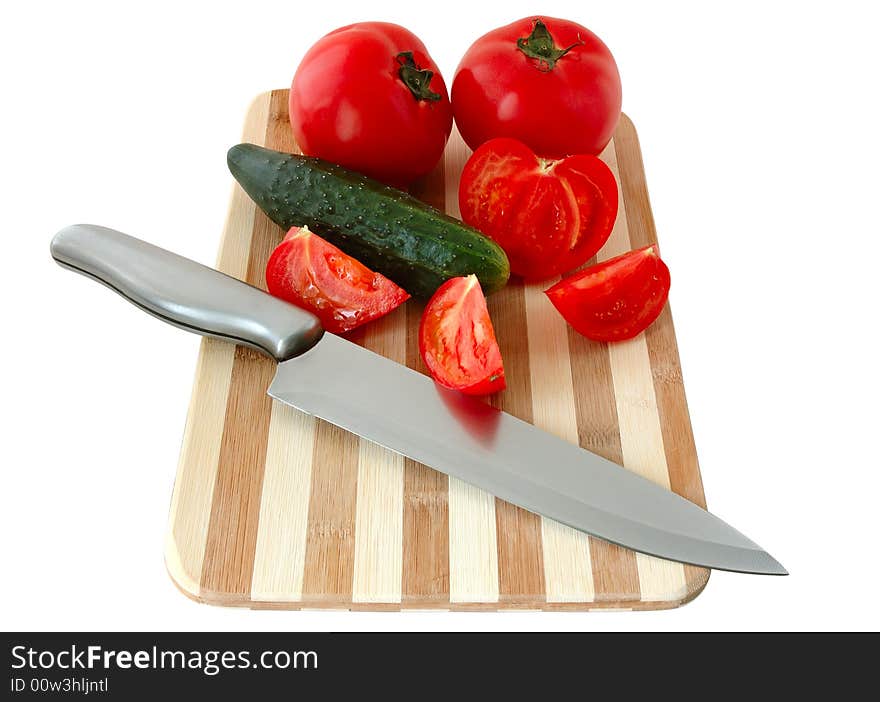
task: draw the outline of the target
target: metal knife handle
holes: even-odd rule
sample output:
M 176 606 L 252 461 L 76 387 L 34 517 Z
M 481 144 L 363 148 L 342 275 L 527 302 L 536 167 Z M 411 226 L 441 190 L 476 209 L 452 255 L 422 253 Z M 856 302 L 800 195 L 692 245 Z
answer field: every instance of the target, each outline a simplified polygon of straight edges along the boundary
M 280 362 L 301 354 L 316 344 L 323 334 L 319 319 L 312 314 L 232 277 L 160 248 L 108 228 L 92 225 L 81 224 L 65 228 L 56 234 L 50 246 L 52 256 L 61 265 L 93 278 L 113 289 L 131 302 L 164 321 L 192 332 L 250 346 L 273 357 Z

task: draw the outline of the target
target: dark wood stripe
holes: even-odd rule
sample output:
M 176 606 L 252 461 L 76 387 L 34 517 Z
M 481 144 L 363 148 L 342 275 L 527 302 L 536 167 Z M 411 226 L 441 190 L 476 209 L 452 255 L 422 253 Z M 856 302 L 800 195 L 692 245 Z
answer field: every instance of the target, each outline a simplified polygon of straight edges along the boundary
M 406 457 L 404 464 L 402 602 L 421 603 L 416 606 L 444 606 L 449 600 L 449 547 L 448 476 Z M 424 304 L 416 300 L 406 302 L 406 366 L 428 375 L 418 348 L 418 331 Z M 442 211 L 445 207 L 444 163 L 442 159 L 434 171 L 409 188 L 412 194 Z
M 239 345 L 235 352 L 216 479 L 213 496 L 201 580 L 202 589 L 230 601 L 249 599 L 258 525 L 267 441 L 271 412 L 271 399 L 265 394 L 274 375 L 275 361 L 245 347 Z M 245 281 L 265 290 L 264 270 L 268 258 L 281 236 L 280 229 L 258 210 L 255 215 Z M 286 91 L 276 91 L 270 97 L 269 116 L 264 143 L 271 145 L 291 141 L 281 123 L 282 115 L 286 125 Z
M 348 432 L 320 419 L 316 419 L 303 580 L 302 595 L 303 602 L 329 606 L 350 603 L 352 595 L 355 552 L 355 536 L 357 485 L 359 461 L 359 439 Z M 364 347 L 365 334 L 361 328 L 347 334 L 345 338 Z
M 622 455 L 615 395 L 607 344 L 589 340 L 568 326 L 568 338 L 579 442 L 580 446 L 621 465 Z M 626 599 L 640 600 L 640 591 L 636 557 L 634 551 L 591 537 L 589 544 L 596 602 Z M 596 264 L 595 258 L 585 265 Z
M 706 503 L 684 388 L 677 344 L 670 309 L 668 303 L 658 320 L 645 332 L 671 487 L 673 491 L 705 508 Z M 640 147 L 635 129 L 631 121 L 623 114 L 615 136 L 615 145 L 621 178 L 622 201 L 625 205 L 632 248 L 640 248 L 657 242 L 656 230 L 650 206 Z M 709 575 L 709 570 L 685 565 L 685 575 L 691 597 L 704 587 Z
M 408 601 L 435 605 L 440 602 L 449 602 L 449 528 L 448 505 L 448 477 L 407 457 L 404 462 L 402 599 L 404 603 Z M 424 304 L 410 299 L 406 304 L 406 358 L 408 367 L 428 375 L 418 348 L 418 330 Z
M 267 437 L 271 412 L 271 401 L 265 393 L 274 375 L 275 363 L 255 351 L 239 346 L 235 352 L 216 479 L 212 500 L 206 547 L 201 577 L 201 589 L 214 597 L 237 601 L 249 598 L 258 525 Z
M 323 420 L 316 420 L 313 460 L 302 595 L 304 602 L 330 605 L 350 602 L 351 598 L 354 567 L 355 523 L 359 450 L 357 437 Z
M 518 601 L 534 602 L 543 599 L 545 592 L 541 517 L 497 498 L 495 505 L 499 580 L 499 599 L 502 603 L 514 604 Z M 506 287 L 490 296 L 487 303 L 503 359 L 507 389 L 491 399 L 493 405 L 527 422 L 533 423 L 532 399 L 526 326 L 525 291 L 521 281 L 514 280 Z
M 323 420 L 316 419 L 303 580 L 302 597 L 304 602 L 326 606 L 348 604 L 352 597 L 355 550 L 355 535 L 359 445 L 358 437 Z M 365 334 L 361 328 L 347 334 L 345 338 L 364 347 Z

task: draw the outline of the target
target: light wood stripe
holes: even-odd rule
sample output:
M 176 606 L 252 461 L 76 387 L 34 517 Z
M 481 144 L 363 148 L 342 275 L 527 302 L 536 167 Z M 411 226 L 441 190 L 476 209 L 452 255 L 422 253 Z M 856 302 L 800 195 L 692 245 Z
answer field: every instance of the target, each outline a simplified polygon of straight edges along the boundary
M 251 599 L 255 601 L 281 602 L 302 597 L 313 455 L 315 439 L 315 418 L 279 402 L 272 400 L 261 496 L 261 503 L 251 588 Z M 274 93 L 274 100 L 267 103 L 271 115 L 267 115 L 270 128 L 266 132 L 266 145 L 295 153 L 299 151 L 287 133 L 285 103 L 280 95 Z M 273 246 L 277 242 L 270 237 Z M 259 286 L 265 287 L 264 279 Z
M 494 496 L 454 477 L 449 477 L 449 521 L 450 601 L 454 603 L 471 602 L 497 602 L 499 596 L 495 502 Z M 462 169 L 471 153 L 454 125 L 445 152 L 445 208 L 447 213 L 459 218 L 458 185 Z
M 579 442 L 582 447 L 619 464 L 623 461 L 621 449 L 615 396 L 607 344 L 591 341 L 569 326 L 568 331 L 573 383 L 576 388 L 589 388 L 588 392 L 575 392 L 577 411 Z M 628 600 L 640 600 L 639 580 L 635 552 L 591 536 L 589 542 L 596 602 L 618 601 L 622 597 Z M 612 141 L 599 157 L 607 162 L 615 148 Z M 594 257 L 584 265 L 594 265 L 598 260 Z
M 229 208 L 217 258 L 217 269 L 240 280 L 245 278 L 250 255 L 251 239 L 257 206 L 238 184 L 234 183 Z M 254 101 L 249 109 L 242 135 L 242 141 L 248 143 L 267 144 L 272 92 L 260 94 Z
M 170 574 L 181 589 L 191 596 L 198 596 L 210 521 L 211 505 L 216 480 L 227 400 L 231 379 L 235 346 L 212 339 L 202 339 L 171 505 L 166 552 L 166 564 Z M 216 265 L 219 270 L 240 279 L 246 276 L 250 241 L 256 206 L 236 183 L 233 189 Z M 260 142 L 265 138 L 271 94 L 265 93 L 257 97 L 249 108 L 242 134 L 242 140 Z
M 543 601 L 545 591 L 541 517 L 496 498 L 495 507 L 498 561 L 499 601 L 511 606 L 525 605 Z M 525 292 L 520 282 L 509 285 L 488 297 L 487 303 L 504 362 L 507 389 L 491 398 L 492 405 L 531 424 L 533 418 L 528 341 L 523 331 L 526 325 Z
M 650 360 L 643 334 L 634 339 L 615 344 L 610 356 L 617 397 L 618 414 L 621 427 L 621 442 L 624 466 L 666 488 L 670 487 L 662 435 L 650 371 Z M 644 600 L 678 598 L 685 589 L 685 575 L 681 564 L 637 553 L 637 560 L 641 595 Z
M 568 336 L 573 383 L 576 387 L 588 387 L 591 391 L 575 393 L 575 399 L 579 441 L 582 447 L 619 464 L 622 460 L 614 390 L 607 344 L 591 341 L 569 326 Z M 596 602 L 619 600 L 622 594 L 627 600 L 640 600 L 637 565 L 634 552 L 599 539 L 589 538 L 590 556 Z M 587 265 L 595 263 L 593 258 Z
M 465 164 L 472 153 L 463 140 L 456 126 L 453 126 L 444 155 L 444 198 L 445 212 L 454 217 L 460 218 L 459 195 L 459 182 L 461 173 Z
M 399 603 L 401 599 L 403 549 L 402 545 L 403 517 L 404 460 L 402 456 L 364 439 L 359 439 L 354 564 L 352 598 L 353 602 L 384 602 Z M 390 314 L 370 324 L 365 330 L 364 341 L 365 347 L 402 364 L 406 364 L 406 307 L 401 306 Z
M 631 340 L 609 344 L 609 358 L 615 392 L 623 463 L 625 467 L 666 488 L 670 485 L 659 415 L 656 402 L 650 360 L 644 333 Z M 642 600 L 656 600 L 676 598 L 685 588 L 685 576 L 682 564 L 655 558 L 640 553 L 636 555 Z M 625 208 L 620 208 L 616 222 L 608 241 L 597 256 L 598 261 L 606 260 L 631 249 Z M 606 153 L 607 163 L 620 183 L 616 151 L 610 148 Z
M 227 398 L 231 379 L 235 347 L 219 340 L 203 339 L 198 359 L 195 378 L 172 499 L 166 548 L 166 567 L 176 583 L 184 592 L 196 596 L 199 592 L 213 496 L 219 458 Z
M 703 486 L 687 404 L 671 312 L 668 303 L 661 316 L 645 333 L 649 356 L 653 373 L 655 393 L 660 417 L 671 489 L 702 507 L 706 507 Z M 628 217 L 630 239 L 634 248 L 657 243 L 656 231 L 649 201 L 641 153 L 635 129 L 630 119 L 623 114 L 616 140 L 616 148 L 621 160 L 630 166 L 620 172 L 622 196 L 627 211 L 638 215 Z M 711 572 L 707 569 L 685 564 L 686 590 L 684 599 L 690 599 L 705 587 Z
M 499 598 L 498 563 L 495 505 L 494 496 L 454 477 L 449 477 L 449 521 L 450 603 L 488 603 L 497 602 Z
M 251 588 L 251 599 L 255 601 L 278 602 L 301 599 L 302 593 L 309 506 L 312 458 L 315 440 L 315 419 L 281 402 L 273 401 L 267 448 L 256 550 Z
M 417 602 L 421 606 L 440 607 L 449 602 L 450 593 L 449 568 L 449 506 L 448 502 L 449 482 L 447 476 L 408 458 L 404 462 L 403 558 L 402 601 Z M 418 331 L 424 304 L 411 299 L 406 305 L 406 363 L 412 369 L 427 374 L 418 346 Z M 442 160 L 434 171 L 411 188 L 413 194 L 440 210 L 445 210 L 445 167 Z
M 533 418 L 535 426 L 577 445 L 579 439 L 566 324 L 543 292 L 553 281 L 524 285 Z M 541 521 L 546 598 L 548 602 L 591 602 L 594 598 L 594 588 L 587 535 L 545 517 Z

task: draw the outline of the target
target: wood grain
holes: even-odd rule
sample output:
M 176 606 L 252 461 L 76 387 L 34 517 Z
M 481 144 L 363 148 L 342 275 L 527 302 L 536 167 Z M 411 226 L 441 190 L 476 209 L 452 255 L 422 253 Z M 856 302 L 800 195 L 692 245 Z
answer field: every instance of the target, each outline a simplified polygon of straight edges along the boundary
M 307 533 L 307 540 L 302 599 L 306 603 L 332 605 L 351 600 L 354 566 L 354 535 L 359 457 L 358 439 L 351 434 L 325 421 L 317 419 L 312 467 L 312 476 Z
M 706 503 L 686 397 L 671 311 L 668 303 L 660 317 L 645 333 L 654 382 L 655 393 L 662 431 L 670 486 L 673 491 L 705 508 Z M 621 171 L 619 177 L 622 199 L 628 215 L 630 238 L 633 247 L 638 248 L 657 243 L 656 230 L 649 200 L 641 152 L 635 128 L 630 119 L 623 114 L 615 141 L 618 158 L 631 166 Z M 695 597 L 707 584 L 710 573 L 708 569 L 684 565 L 687 599 Z
M 653 376 L 645 336 L 641 334 L 632 339 L 608 345 L 611 373 L 616 401 L 621 444 L 622 466 L 668 489 L 669 476 L 653 381 Z M 645 599 L 657 600 L 667 596 L 671 599 L 680 597 L 685 587 L 684 569 L 681 564 L 637 553 L 636 557 L 640 592 Z M 608 240 L 597 255 L 599 261 L 607 260 L 633 249 L 629 234 L 627 211 L 625 207 L 620 210 Z M 615 149 L 607 150 L 606 162 L 620 182 L 619 167 Z
M 403 602 L 426 607 L 445 606 L 449 601 L 449 546 L 448 479 L 446 475 L 433 470 L 411 459 L 405 458 L 403 530 Z M 420 303 L 407 304 L 406 315 L 407 347 L 407 366 L 427 374 L 418 349 L 418 329 L 422 308 Z
M 169 573 L 182 589 L 195 594 L 199 593 L 214 491 L 224 428 L 225 413 L 236 347 L 218 340 L 204 339 L 201 344 L 196 373 L 171 504 L 166 549 L 166 563 Z
M 527 608 L 557 610 L 666 608 L 688 602 L 705 587 L 708 571 L 639 555 L 556 524 L 266 397 L 274 365 L 253 352 L 214 341 L 204 341 L 200 352 L 169 519 L 165 561 L 175 582 L 189 597 L 217 604 L 296 609 L 301 607 L 480 609 Z M 704 500 L 669 307 L 646 333 L 625 344 L 597 344 L 580 337 L 563 323 L 542 292 L 550 284 L 527 286 L 515 279 L 487 301 L 504 359 L 508 390 L 486 401 L 640 473 L 702 505 Z M 603 157 L 619 180 L 621 199 L 620 217 L 599 259 L 656 241 L 637 137 L 625 116 Z M 235 186 L 217 264 L 222 270 L 262 287 L 265 261 L 283 233 Z M 350 335 L 352 341 L 424 373 L 416 339 L 423 304 L 411 300 L 393 314 Z M 287 90 L 262 94 L 252 105 L 245 124 L 244 140 L 294 152 L 287 112 Z M 457 179 L 470 152 L 454 130 L 441 165 L 411 190 L 433 205 L 457 216 Z
M 234 346 L 211 339 L 202 339 L 172 499 L 166 543 L 166 565 L 172 578 L 183 591 L 199 598 L 201 577 L 208 534 L 228 397 L 235 351 Z M 218 270 L 240 279 L 246 277 L 252 228 L 257 207 L 236 183 L 233 188 L 216 264 Z M 266 137 L 270 99 L 268 94 L 262 94 L 253 101 L 248 111 L 242 134 L 242 141 L 259 142 Z
M 298 600 L 302 596 L 311 484 L 312 464 L 315 440 L 315 419 L 281 402 L 273 401 L 269 428 L 257 540 L 251 584 L 251 599 L 255 601 L 282 602 L 292 595 Z
M 451 476 L 448 487 L 450 602 L 457 604 L 498 602 L 499 597 L 498 555 L 495 504 L 495 496 Z M 454 125 L 453 132 L 444 155 L 445 212 L 455 217 L 460 217 L 458 198 L 458 184 L 462 170 L 471 152 L 461 139 Z
M 265 395 L 274 373 L 273 364 L 255 351 L 237 346 L 233 366 L 217 475 L 214 491 L 201 581 L 202 590 L 207 593 L 220 593 L 232 600 L 243 599 L 250 593 L 264 468 L 272 401 Z
M 448 477 L 408 458 L 405 462 L 404 491 L 403 600 L 408 603 L 417 602 L 429 607 L 445 606 L 449 601 L 449 548 Z M 423 307 L 417 300 L 407 304 L 406 319 L 406 362 L 409 367 L 427 375 L 418 347 L 418 333 Z M 412 194 L 442 211 L 445 207 L 445 165 L 442 159 L 436 170 L 410 187 Z
M 592 393 L 575 393 L 578 441 L 581 446 L 618 464 L 622 463 L 622 456 L 615 398 L 607 345 L 587 339 L 569 327 L 568 332 L 569 354 L 571 362 L 572 383 L 574 387 L 586 386 L 592 388 Z M 589 543 L 595 601 L 601 602 L 614 601 L 622 597 L 628 600 L 640 600 L 637 565 L 634 552 L 595 538 L 590 538 Z
M 568 341 L 567 325 L 544 294 L 545 284 L 525 284 L 524 292 L 532 406 L 532 422 L 538 427 L 571 443 L 578 443 L 578 429 Z M 594 598 L 594 588 L 587 535 L 547 518 L 541 518 L 545 590 L 547 602 L 591 602 Z
M 501 602 L 511 607 L 545 600 L 542 524 L 539 516 L 497 498 L 495 504 L 498 557 L 499 597 Z M 524 287 L 520 284 L 511 284 L 489 297 L 487 303 L 504 363 L 507 390 L 491 398 L 492 405 L 527 422 L 533 422 L 533 409 L 527 337 L 523 333 L 527 325 Z
M 238 346 L 235 351 L 215 485 L 201 577 L 201 587 L 206 592 L 223 593 L 223 597 L 232 601 L 248 599 L 250 593 L 260 508 L 263 474 L 271 413 L 271 399 L 265 394 L 274 374 L 274 361 L 246 347 Z M 267 259 L 280 239 L 278 227 L 261 212 L 254 210 L 244 281 L 265 289 L 264 272 Z M 265 141 L 280 142 L 286 137 L 278 125 L 278 115 L 284 112 L 286 101 L 283 91 L 274 91 L 269 99 Z M 293 140 L 287 137 L 290 147 Z
M 404 457 L 361 437 L 359 444 L 355 538 L 355 547 L 352 600 L 361 603 L 399 603 L 402 598 L 404 466 Z M 388 315 L 376 321 L 365 329 L 364 346 L 402 364 L 406 364 L 406 307 L 400 307 Z

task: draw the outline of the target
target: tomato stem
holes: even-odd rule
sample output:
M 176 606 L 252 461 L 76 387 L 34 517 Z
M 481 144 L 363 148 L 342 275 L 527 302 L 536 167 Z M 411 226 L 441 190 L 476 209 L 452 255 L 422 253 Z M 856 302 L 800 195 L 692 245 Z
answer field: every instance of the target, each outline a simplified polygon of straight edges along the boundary
M 537 61 L 539 70 L 548 72 L 554 68 L 557 61 L 574 47 L 585 43 L 580 39 L 566 48 L 562 49 L 556 46 L 552 36 L 542 20 L 537 17 L 532 31 L 528 38 L 521 37 L 516 40 L 517 48 L 527 56 Z
M 411 50 L 397 54 L 396 59 L 399 65 L 398 74 L 400 78 L 417 100 L 437 101 L 441 99 L 441 94 L 431 91 L 430 84 L 434 73 L 430 70 L 420 68 L 415 62 Z

